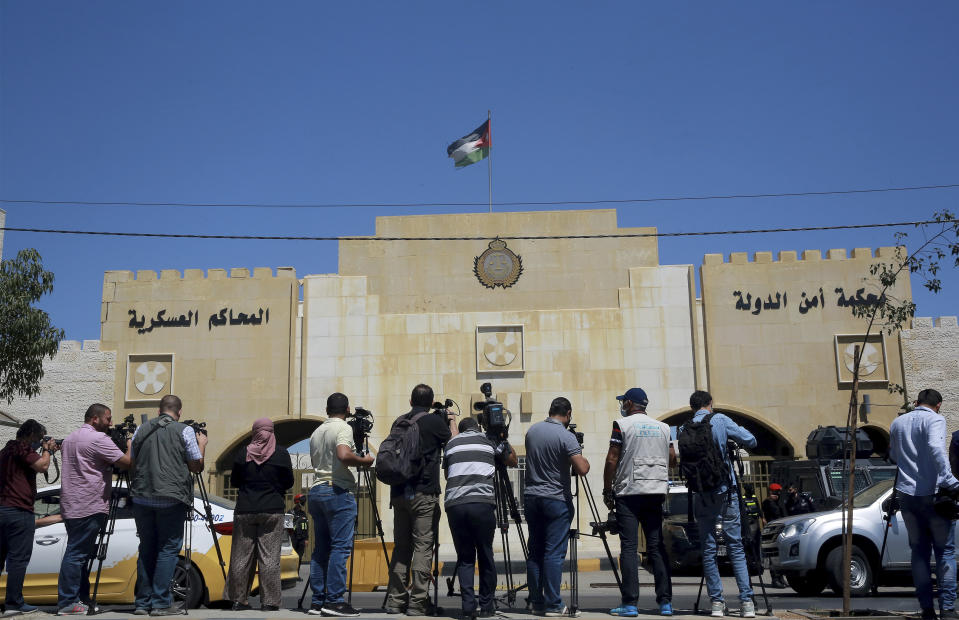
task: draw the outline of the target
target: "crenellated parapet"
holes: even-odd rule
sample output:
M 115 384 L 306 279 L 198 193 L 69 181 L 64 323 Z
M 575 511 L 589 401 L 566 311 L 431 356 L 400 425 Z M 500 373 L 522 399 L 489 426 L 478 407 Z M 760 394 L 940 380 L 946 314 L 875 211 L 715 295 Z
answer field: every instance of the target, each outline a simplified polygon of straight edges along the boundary
M 867 248 L 855 248 L 847 253 L 847 249 L 829 249 L 824 258 L 820 250 L 804 250 L 801 254 L 794 250 L 783 250 L 776 253 L 769 251 L 757 251 L 752 254 L 752 261 L 748 252 L 734 252 L 729 254 L 728 259 L 722 254 L 704 254 L 703 264 L 712 266 L 726 264 L 730 265 L 784 263 L 827 261 L 835 261 L 858 260 L 865 261 L 877 259 L 890 260 L 895 259 L 897 247 L 893 246 L 883 246 L 875 249 Z
M 140 282 L 181 280 L 188 281 L 202 280 L 247 279 L 263 280 L 274 279 L 296 279 L 295 267 L 277 267 L 275 273 L 272 267 L 256 267 L 252 271 L 248 268 L 243 267 L 229 269 L 212 268 L 205 271 L 201 269 L 187 269 L 182 272 L 175 269 L 165 269 L 158 272 L 154 270 L 139 270 L 135 272 L 128 270 L 116 270 L 106 271 L 104 275 L 104 283 L 116 283 L 136 281 Z

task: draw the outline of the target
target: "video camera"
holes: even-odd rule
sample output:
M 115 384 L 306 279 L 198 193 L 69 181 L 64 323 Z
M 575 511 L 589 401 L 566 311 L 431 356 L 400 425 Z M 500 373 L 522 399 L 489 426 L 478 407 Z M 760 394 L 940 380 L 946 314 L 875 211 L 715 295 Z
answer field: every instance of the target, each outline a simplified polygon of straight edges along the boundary
M 121 451 L 126 452 L 128 448 L 128 442 L 138 428 L 134 421 L 134 414 L 129 414 L 120 423 L 113 426 L 106 433 L 114 443 Z
M 567 427 L 568 431 L 573 434 L 581 448 L 583 448 L 584 444 L 584 433 L 582 432 L 576 431 L 577 425 L 571 422 Z
M 352 414 L 347 420 L 347 424 L 352 428 L 354 443 L 357 449 L 361 449 L 365 445 L 365 441 L 373 428 L 374 424 L 373 416 L 372 412 L 362 407 L 356 406 Z
M 477 418 L 479 424 L 489 437 L 497 439 L 507 439 L 511 415 L 502 403 L 493 399 L 491 383 L 487 382 L 482 384 L 480 389 L 485 398 L 485 402 L 477 402 L 473 404 L 474 409 L 480 412 Z
M 443 416 L 445 418 L 449 415 L 459 416 L 459 406 L 451 399 L 447 398 L 444 402 L 445 403 L 435 402 L 431 405 L 432 413 Z M 450 411 L 450 408 L 455 406 L 457 408 L 457 412 Z
M 622 532 L 618 523 L 616 510 L 614 509 L 609 512 L 608 517 L 606 521 L 590 522 L 590 525 L 593 529 L 593 535 L 595 536 L 602 532 L 610 533 L 610 535 L 618 535 Z
M 201 422 L 190 419 L 183 421 L 183 425 L 184 424 L 192 428 L 196 434 L 208 435 L 206 428 L 207 424 L 206 422 Z

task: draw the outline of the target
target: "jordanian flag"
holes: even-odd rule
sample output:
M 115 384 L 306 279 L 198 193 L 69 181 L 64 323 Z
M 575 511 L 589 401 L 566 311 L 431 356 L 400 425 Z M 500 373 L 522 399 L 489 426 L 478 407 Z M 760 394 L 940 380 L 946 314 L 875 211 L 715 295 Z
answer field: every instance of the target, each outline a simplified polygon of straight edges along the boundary
M 454 161 L 457 168 L 466 166 L 480 161 L 488 156 L 490 145 L 490 122 L 488 120 L 472 132 L 450 144 L 447 149 L 448 154 Z

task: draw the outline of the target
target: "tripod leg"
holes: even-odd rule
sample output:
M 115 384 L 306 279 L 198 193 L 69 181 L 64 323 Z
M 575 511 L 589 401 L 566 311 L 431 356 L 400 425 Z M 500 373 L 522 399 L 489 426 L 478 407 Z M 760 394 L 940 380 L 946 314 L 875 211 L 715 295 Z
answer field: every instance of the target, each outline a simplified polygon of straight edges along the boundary
M 694 615 L 699 613 L 700 605 L 700 601 L 705 579 L 705 572 L 701 577 L 700 581 L 696 600 L 693 607 L 693 613 Z
M 622 590 L 622 583 L 616 561 L 612 554 L 608 543 L 608 539 L 605 531 L 601 529 L 599 532 L 599 536 L 602 541 L 605 551 L 610 563 L 614 577 L 618 587 Z M 595 523 L 600 521 L 599 509 L 591 490 L 588 479 L 584 477 L 582 479 L 586 492 L 587 502 Z
M 307 591 L 311 586 L 311 581 L 308 579 L 304 585 L 304 587 L 298 601 L 297 609 L 303 609 L 303 602 L 305 598 Z

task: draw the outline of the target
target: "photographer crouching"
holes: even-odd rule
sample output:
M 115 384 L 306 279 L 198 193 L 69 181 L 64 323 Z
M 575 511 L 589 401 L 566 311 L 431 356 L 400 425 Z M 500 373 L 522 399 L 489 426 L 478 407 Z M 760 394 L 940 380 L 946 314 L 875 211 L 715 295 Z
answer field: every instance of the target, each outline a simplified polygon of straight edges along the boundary
M 896 418 L 890 426 L 890 459 L 898 465 L 896 489 L 899 505 L 909 538 L 913 579 L 924 620 L 933 620 L 937 618 L 933 597 L 930 555 L 934 550 L 939 588 L 942 617 L 951 620 L 959 618 L 954 607 L 954 595 L 956 587 L 955 560 L 949 541 L 954 524 L 949 518 L 938 513 L 936 509 L 937 494 L 950 497 L 954 502 L 959 492 L 959 480 L 952 473 L 946 451 L 946 421 L 939 412 L 943 400 L 939 391 L 928 389 L 919 392 L 915 409 Z M 950 600 L 946 600 L 947 593 L 951 593 Z
M 112 427 L 112 411 L 104 405 L 97 403 L 90 406 L 86 411 L 83 425 L 68 435 L 61 444 L 62 458 L 62 479 L 60 508 L 67 535 L 67 541 L 61 564 L 58 582 L 58 615 L 82 615 L 87 613 L 90 599 L 89 560 L 96 552 L 97 536 L 107 521 L 112 485 L 113 468 L 125 470 L 131 467 L 130 440 L 125 440 L 126 450 L 122 450 L 107 433 Z
M 341 393 L 332 393 L 327 400 L 327 420 L 314 431 L 310 439 L 311 460 L 315 471 L 315 480 L 309 491 L 309 511 L 313 519 L 314 531 L 314 546 L 311 559 L 310 578 L 312 601 L 308 614 L 341 617 L 354 617 L 360 614 L 344 600 L 347 576 L 346 564 L 351 552 L 357 513 L 357 502 L 354 494 L 356 483 L 351 467 L 370 467 L 374 459 L 371 455 L 359 456 L 353 429 L 345 420 L 350 412 L 348 397 Z
M 158 416 L 139 427 L 133 437 L 131 453 L 134 464 L 131 482 L 133 499 L 133 511 L 139 539 L 135 615 L 167 616 L 185 614 L 186 610 L 174 604 L 171 588 L 171 583 L 183 541 L 184 521 L 193 507 L 193 474 L 202 473 L 204 466 L 204 453 L 208 439 L 205 432 L 197 433 L 192 427 L 180 422 L 182 402 L 176 395 L 166 395 L 161 399 Z
M 34 503 L 36 496 L 36 473 L 45 473 L 48 469 L 53 455 L 58 449 L 56 440 L 45 437 L 46 428 L 34 419 L 27 419 L 16 432 L 16 439 L 10 440 L 0 452 L 0 549 L 0 571 L 4 568 L 4 559 L 7 575 L 4 617 L 36 611 L 37 607 L 28 604 L 23 600 L 22 589 L 27 567 L 32 555 L 35 526 L 34 513 Z

